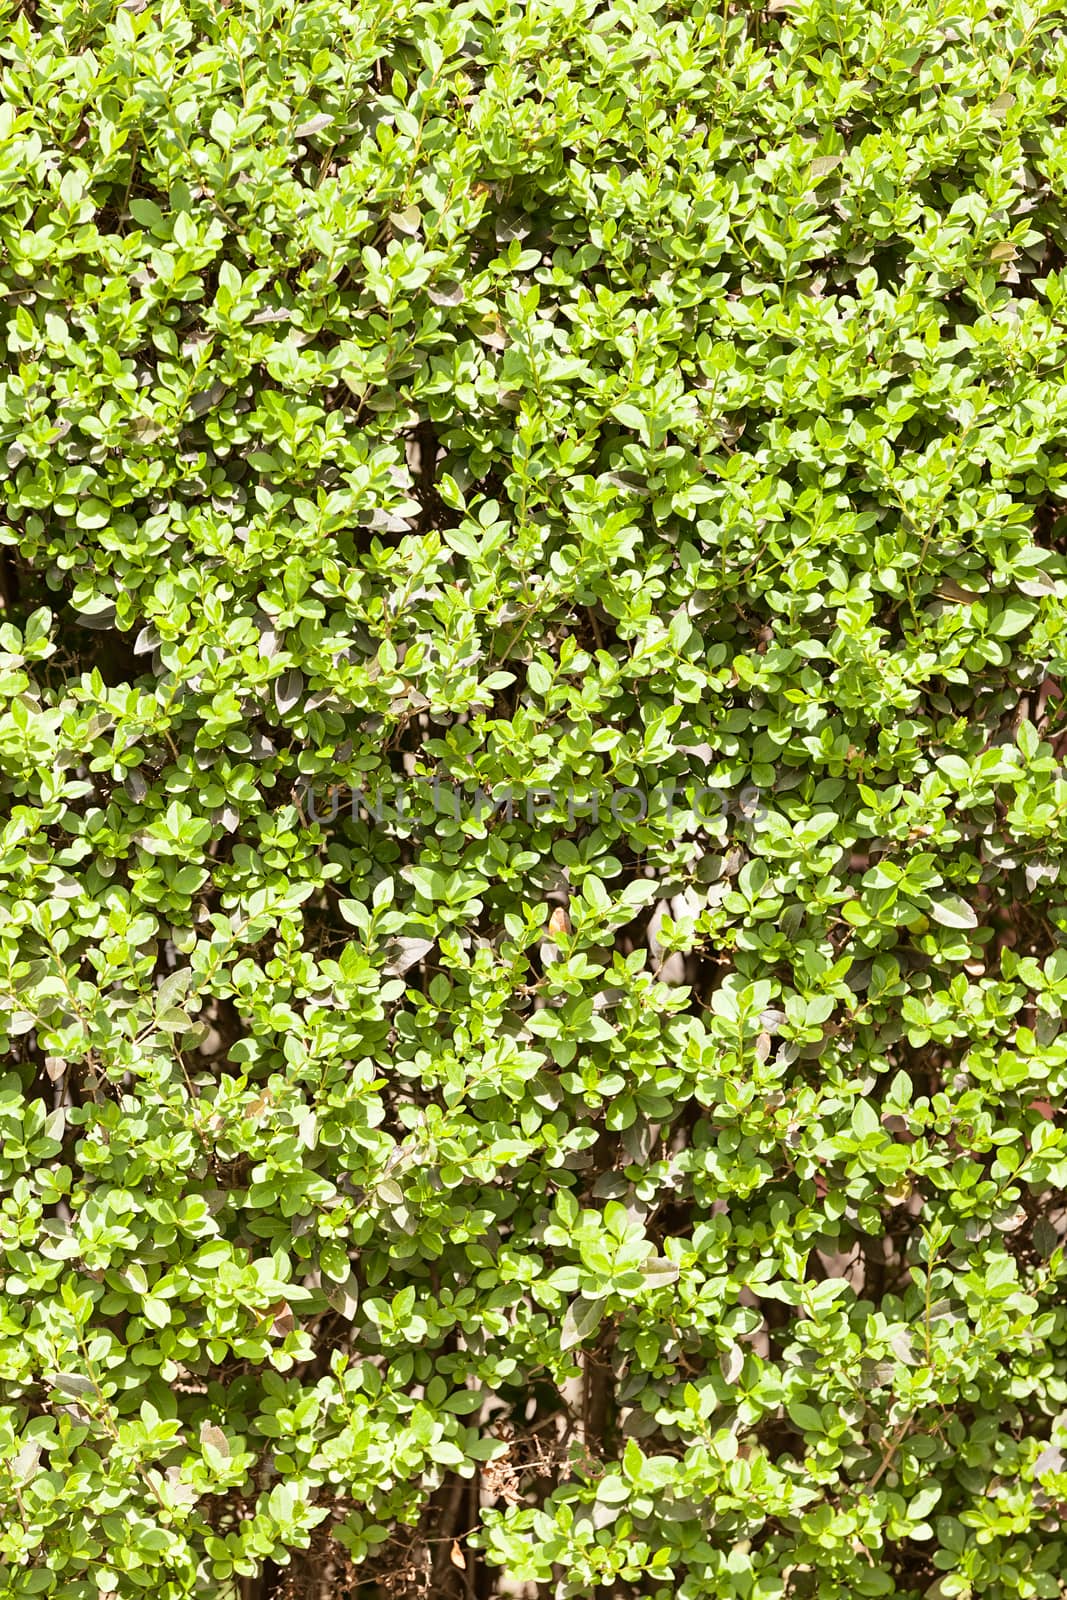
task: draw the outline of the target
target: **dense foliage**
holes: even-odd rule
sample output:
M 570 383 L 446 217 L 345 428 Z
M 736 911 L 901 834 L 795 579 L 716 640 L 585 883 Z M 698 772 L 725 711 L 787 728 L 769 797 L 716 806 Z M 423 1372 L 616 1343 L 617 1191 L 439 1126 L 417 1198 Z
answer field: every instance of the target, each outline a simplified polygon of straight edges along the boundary
M 0 447 L 5 453 L 0 700 L 0 1282 L 0 1594 L 79 1600 L 263 1595 L 777 1597 L 1057 1597 L 1067 1568 L 1067 1262 L 1067 957 L 1065 636 L 1067 29 L 1058 4 L 989 0 L 579 0 L 2 0 L 0 59 Z

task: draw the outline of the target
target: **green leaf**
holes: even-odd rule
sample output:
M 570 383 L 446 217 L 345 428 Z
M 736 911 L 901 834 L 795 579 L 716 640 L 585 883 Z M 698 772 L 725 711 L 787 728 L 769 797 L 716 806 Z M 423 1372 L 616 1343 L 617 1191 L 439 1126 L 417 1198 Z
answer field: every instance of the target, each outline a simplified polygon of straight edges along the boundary
M 602 1321 L 604 1308 L 602 1301 L 589 1299 L 584 1296 L 578 1296 L 570 1303 L 564 1317 L 560 1339 L 560 1348 L 563 1352 L 582 1343 L 594 1333 Z
M 977 915 L 971 906 L 959 897 L 949 895 L 931 899 L 929 914 L 933 920 L 946 927 L 958 929 L 972 929 L 979 926 Z

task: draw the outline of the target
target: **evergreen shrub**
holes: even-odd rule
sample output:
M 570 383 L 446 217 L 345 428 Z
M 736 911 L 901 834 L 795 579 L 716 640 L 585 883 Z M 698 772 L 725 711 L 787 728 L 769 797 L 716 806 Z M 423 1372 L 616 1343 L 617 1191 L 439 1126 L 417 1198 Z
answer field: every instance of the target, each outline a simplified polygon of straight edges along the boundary
M 0 1594 L 80 1600 L 546 1596 L 1023 1600 L 1064 1595 L 1067 1450 L 1065 705 L 1067 24 L 1050 0 L 363 0 L 0 0 L 0 269 L 3 612 L 0 630 Z

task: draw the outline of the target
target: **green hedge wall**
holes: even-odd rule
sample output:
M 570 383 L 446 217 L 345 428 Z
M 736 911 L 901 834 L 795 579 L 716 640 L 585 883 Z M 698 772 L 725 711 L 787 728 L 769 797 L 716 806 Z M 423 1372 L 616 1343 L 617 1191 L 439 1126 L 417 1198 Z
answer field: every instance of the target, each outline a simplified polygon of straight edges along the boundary
M 1063 1596 L 1067 1491 L 1067 1163 L 1065 641 L 1067 21 L 1049 0 L 520 0 L 0 0 L 0 268 L 3 611 L 0 629 L 0 1594 L 84 1600 L 608 1595 L 652 1600 Z

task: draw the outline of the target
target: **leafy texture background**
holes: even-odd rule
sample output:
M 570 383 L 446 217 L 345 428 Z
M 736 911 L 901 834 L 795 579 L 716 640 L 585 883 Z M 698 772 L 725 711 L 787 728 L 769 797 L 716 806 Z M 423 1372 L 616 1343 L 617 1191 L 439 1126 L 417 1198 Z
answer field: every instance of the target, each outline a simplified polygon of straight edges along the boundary
M 1061 6 L 982 0 L 772 0 L 767 7 L 576 0 L 163 0 L 4 0 L 0 60 L 0 266 L 3 613 L 0 629 L 0 1499 L 0 1593 L 15 1597 L 464 1597 L 1053 1597 L 1063 1594 L 1067 1437 L 1064 780 L 1067 43 Z

